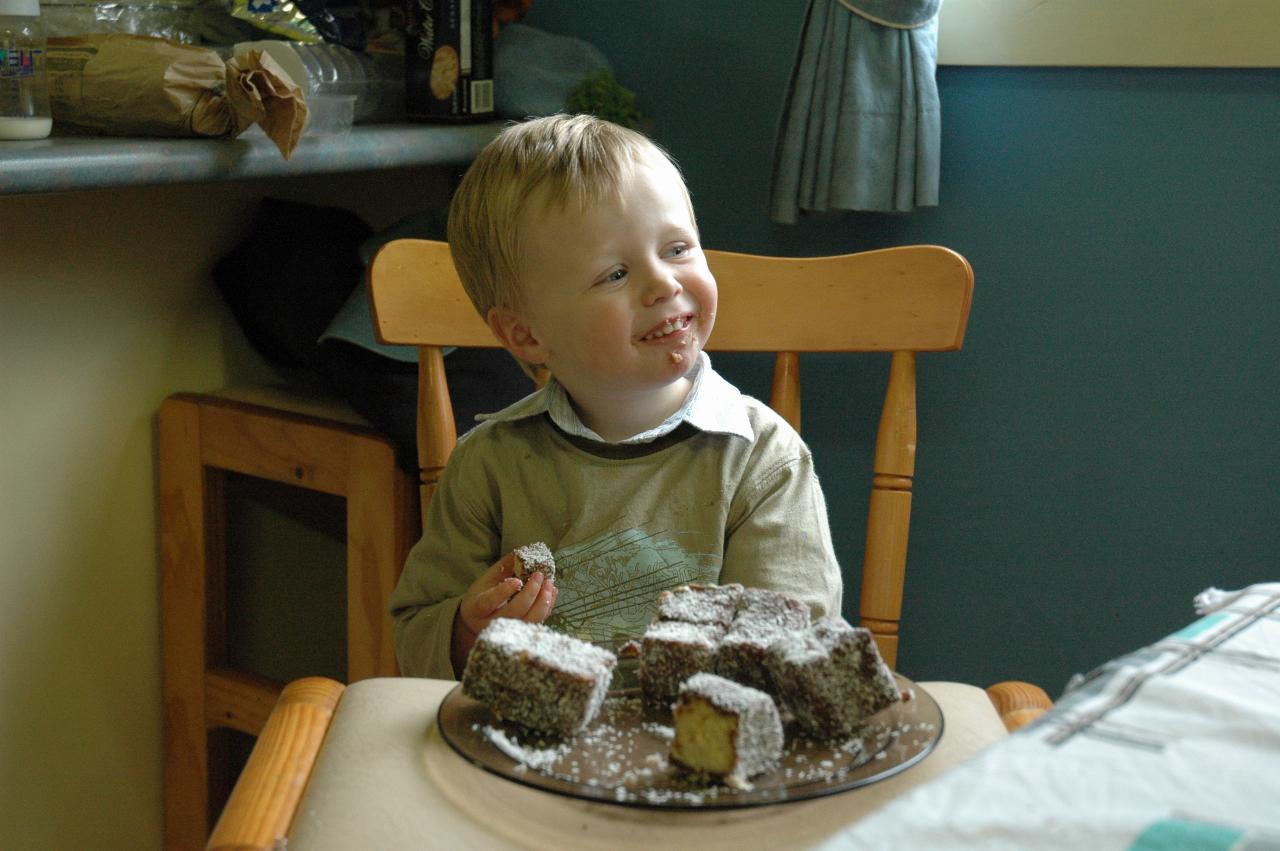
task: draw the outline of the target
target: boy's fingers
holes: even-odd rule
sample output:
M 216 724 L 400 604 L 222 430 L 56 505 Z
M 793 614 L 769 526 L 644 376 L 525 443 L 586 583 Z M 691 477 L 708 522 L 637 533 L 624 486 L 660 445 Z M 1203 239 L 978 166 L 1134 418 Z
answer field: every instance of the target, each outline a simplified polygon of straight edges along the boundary
M 514 576 L 514 553 L 508 553 L 488 568 L 481 578 L 495 583 L 506 576 Z
M 536 601 L 540 591 L 545 584 L 543 576 L 540 572 L 535 572 L 524 584 L 523 588 L 508 601 L 506 605 L 501 608 L 501 616 L 519 619 L 525 619 L 530 609 Z
M 476 595 L 470 608 L 472 613 L 478 618 L 486 619 L 494 615 L 498 610 L 503 608 L 521 590 L 524 583 L 514 577 L 506 577 L 492 587 Z
M 493 586 L 477 593 L 471 600 L 463 602 L 464 622 L 468 628 L 478 634 L 490 620 L 499 616 L 535 622 L 541 622 L 546 619 L 553 605 L 557 593 L 553 582 L 547 581 L 541 572 L 536 572 L 526 581 L 522 582 L 512 574 L 514 566 L 510 554 L 489 568 L 485 575 L 497 582 Z
M 531 622 L 542 623 L 549 615 L 553 607 L 558 594 L 558 590 L 553 582 L 546 582 L 542 587 L 524 619 Z

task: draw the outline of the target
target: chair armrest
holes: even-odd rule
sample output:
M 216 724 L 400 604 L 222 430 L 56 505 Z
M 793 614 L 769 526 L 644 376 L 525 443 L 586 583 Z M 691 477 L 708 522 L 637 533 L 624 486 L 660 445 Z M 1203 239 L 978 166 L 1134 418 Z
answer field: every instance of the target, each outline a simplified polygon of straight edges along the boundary
M 206 846 L 207 851 L 269 851 L 284 847 L 288 831 L 338 702 L 345 685 L 319 676 L 295 680 L 284 688 L 259 737 Z
M 1052 702 L 1046 693 L 1039 686 L 1019 681 L 1007 681 L 990 686 L 986 691 L 1008 731 L 1012 732 L 1033 721 L 1052 707 Z

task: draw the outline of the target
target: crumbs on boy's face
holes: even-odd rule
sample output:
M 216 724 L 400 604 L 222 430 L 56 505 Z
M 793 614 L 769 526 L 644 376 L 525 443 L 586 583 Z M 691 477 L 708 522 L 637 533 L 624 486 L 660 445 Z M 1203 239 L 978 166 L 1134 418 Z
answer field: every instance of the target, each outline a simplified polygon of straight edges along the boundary
M 683 362 L 684 356 L 680 352 L 676 351 L 672 351 L 669 355 L 670 359 L 673 364 L 679 364 Z

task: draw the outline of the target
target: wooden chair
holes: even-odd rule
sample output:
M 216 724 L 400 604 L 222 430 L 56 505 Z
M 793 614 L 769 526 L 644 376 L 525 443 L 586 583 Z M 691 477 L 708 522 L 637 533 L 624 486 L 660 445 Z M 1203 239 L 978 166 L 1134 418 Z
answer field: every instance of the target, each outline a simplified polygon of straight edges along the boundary
M 829 257 L 776 258 L 717 251 L 706 252 L 720 289 L 718 313 L 708 350 L 777 353 L 769 404 L 799 431 L 801 423 L 799 352 L 892 352 L 888 384 L 876 444 L 859 610 L 861 623 L 873 632 L 886 660 L 893 666 L 897 656 L 916 446 L 916 352 L 958 350 L 963 340 L 972 297 L 973 275 L 963 256 L 937 246 L 916 246 Z M 371 290 L 376 328 L 383 341 L 420 346 L 418 443 L 423 517 L 456 439 L 443 367 L 443 348 L 450 345 L 481 347 L 498 345 L 458 283 L 446 243 L 402 239 L 384 246 L 371 267 Z
M 411 477 L 396 467 L 394 446 L 345 407 L 275 388 L 243 388 L 230 395 L 178 394 L 163 401 L 159 415 L 159 466 L 164 735 L 165 848 L 196 849 L 205 843 L 215 811 L 231 788 L 226 729 L 258 736 L 281 693 L 282 685 L 228 665 L 224 525 L 226 473 L 231 472 L 343 497 L 347 505 L 347 681 L 397 674 L 391 623 L 385 606 L 418 530 L 415 489 Z
M 776 258 L 715 251 L 706 252 L 720 289 L 719 315 L 708 348 L 713 351 L 769 351 L 777 354 L 769 404 L 799 429 L 800 421 L 799 352 L 891 352 L 889 381 L 877 436 L 859 610 L 861 623 L 871 629 L 891 666 L 898 649 L 916 443 L 916 353 L 952 351 L 961 347 L 971 304 L 973 275 L 964 257 L 937 246 L 911 246 L 832 257 Z M 442 361 L 445 346 L 491 347 L 498 345 L 460 287 L 446 243 L 401 239 L 384 246 L 369 268 L 376 329 L 383 342 L 418 345 L 420 366 L 418 439 L 422 517 L 457 438 Z M 285 833 L 316 752 L 301 743 L 315 738 L 314 727 L 324 727 L 341 687 L 310 682 L 282 700 L 280 746 L 268 747 L 264 737 L 250 761 L 256 770 L 244 773 L 210 847 L 267 847 Z M 1012 730 L 1040 715 L 1049 704 L 1048 696 L 1034 685 L 1012 681 L 986 690 L 1006 728 Z

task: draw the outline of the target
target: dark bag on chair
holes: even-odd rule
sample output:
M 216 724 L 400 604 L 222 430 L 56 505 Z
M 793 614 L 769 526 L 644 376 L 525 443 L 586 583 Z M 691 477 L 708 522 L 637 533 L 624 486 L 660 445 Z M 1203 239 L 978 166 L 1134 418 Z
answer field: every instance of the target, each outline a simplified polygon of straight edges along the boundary
M 395 444 L 399 467 L 416 476 L 418 470 L 416 444 L 417 365 L 396 360 L 340 340 L 326 340 L 321 345 L 325 376 L 331 385 L 352 407 Z M 457 431 L 460 435 L 474 426 L 476 414 L 498 411 L 532 391 L 534 387 L 513 358 L 504 349 L 454 349 L 444 359 Z
M 430 211 L 409 217 L 377 234 L 355 214 L 347 210 L 266 198 L 255 216 L 250 235 L 214 267 L 214 281 L 250 342 L 263 357 L 278 367 L 307 369 L 323 377 L 335 393 L 396 445 L 398 465 L 417 476 L 416 428 L 417 362 L 412 348 L 380 346 L 373 339 L 366 290 L 361 285 L 368 261 L 384 241 L 402 236 L 444 238 L 444 212 Z M 497 411 L 534 389 L 512 357 L 503 349 L 457 349 L 444 358 L 458 433 L 471 429 L 477 413 Z M 344 338 L 343 328 L 360 332 Z M 338 321 L 340 310 L 350 321 Z
M 358 215 L 345 209 L 265 198 L 254 216 L 248 236 L 213 267 L 213 280 L 253 348 L 272 364 L 282 367 L 320 369 L 317 340 L 364 275 L 360 246 L 374 232 Z

